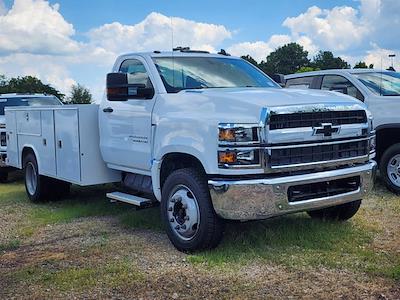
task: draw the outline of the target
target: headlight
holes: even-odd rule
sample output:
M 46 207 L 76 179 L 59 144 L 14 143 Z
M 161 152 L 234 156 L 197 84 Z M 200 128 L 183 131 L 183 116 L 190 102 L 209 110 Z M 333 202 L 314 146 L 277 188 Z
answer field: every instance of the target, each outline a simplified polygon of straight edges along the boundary
M 258 128 L 257 125 L 249 124 L 219 124 L 219 141 L 225 143 L 248 143 L 260 141 L 259 140 Z
M 260 128 L 258 124 L 239 124 L 221 123 L 218 128 L 219 132 L 218 138 L 220 150 L 218 152 L 218 164 L 220 168 L 241 167 L 260 167 L 261 163 L 260 154 L 260 149 L 255 147 L 260 144 Z
M 236 149 L 234 150 L 218 151 L 218 162 L 220 167 L 239 166 L 254 166 L 260 164 L 260 152 L 258 149 L 254 150 L 242 150 Z

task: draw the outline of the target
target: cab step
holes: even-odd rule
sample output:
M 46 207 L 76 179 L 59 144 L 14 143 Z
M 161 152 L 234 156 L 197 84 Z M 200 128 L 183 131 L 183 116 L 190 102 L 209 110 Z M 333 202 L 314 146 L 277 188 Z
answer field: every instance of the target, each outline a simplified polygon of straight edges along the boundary
M 108 198 L 113 202 L 119 201 L 134 205 L 141 208 L 146 207 L 152 206 L 154 202 L 149 199 L 140 197 L 133 195 L 121 192 L 110 192 L 112 193 L 107 193 L 106 196 Z

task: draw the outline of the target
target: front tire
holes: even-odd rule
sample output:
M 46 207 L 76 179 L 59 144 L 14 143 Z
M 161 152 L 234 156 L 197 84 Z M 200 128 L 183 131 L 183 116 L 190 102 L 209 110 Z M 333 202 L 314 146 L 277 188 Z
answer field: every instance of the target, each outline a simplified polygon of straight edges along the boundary
M 353 217 L 357 213 L 359 209 L 361 204 L 361 200 L 355 201 L 339 205 L 322 209 L 310 211 L 307 212 L 310 217 L 317 219 L 331 221 L 345 221 Z
M 400 194 L 400 143 L 393 145 L 386 150 L 382 156 L 380 162 L 380 173 L 388 189 L 397 194 Z
M 200 172 L 195 169 L 189 168 L 176 170 L 170 174 L 163 185 L 161 205 L 161 216 L 166 228 L 167 234 L 172 243 L 179 251 L 188 252 L 216 247 L 222 239 L 223 229 L 223 222 L 216 214 L 213 207 L 206 179 Z

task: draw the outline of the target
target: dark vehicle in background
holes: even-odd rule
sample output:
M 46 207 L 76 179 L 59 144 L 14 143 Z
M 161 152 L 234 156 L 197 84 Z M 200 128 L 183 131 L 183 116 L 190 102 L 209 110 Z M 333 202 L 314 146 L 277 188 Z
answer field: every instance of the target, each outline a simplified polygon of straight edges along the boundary
M 8 178 L 8 174 L 11 168 L 7 166 L 6 162 L 7 152 L 7 141 L 5 115 L 4 111 L 5 107 L 18 106 L 45 106 L 62 105 L 62 102 L 56 97 L 52 95 L 42 94 L 29 94 L 12 93 L 8 94 L 0 94 L 0 182 L 5 182 Z

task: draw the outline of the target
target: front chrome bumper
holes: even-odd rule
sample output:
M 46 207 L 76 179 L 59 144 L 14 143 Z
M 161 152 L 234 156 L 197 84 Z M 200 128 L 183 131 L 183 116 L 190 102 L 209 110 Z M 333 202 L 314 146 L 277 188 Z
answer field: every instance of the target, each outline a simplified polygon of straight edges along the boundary
M 272 217 L 296 212 L 312 210 L 341 204 L 361 199 L 372 189 L 375 177 L 376 169 L 376 162 L 371 161 L 363 165 L 328 171 L 316 172 L 308 174 L 298 175 L 268 179 L 240 180 L 209 180 L 208 183 L 214 208 L 217 214 L 224 219 L 243 220 L 247 220 L 264 219 Z M 360 176 L 360 186 L 354 191 L 327 197 L 294 202 L 289 202 L 288 197 L 288 189 L 292 186 L 302 185 L 312 183 L 324 182 L 351 177 Z

